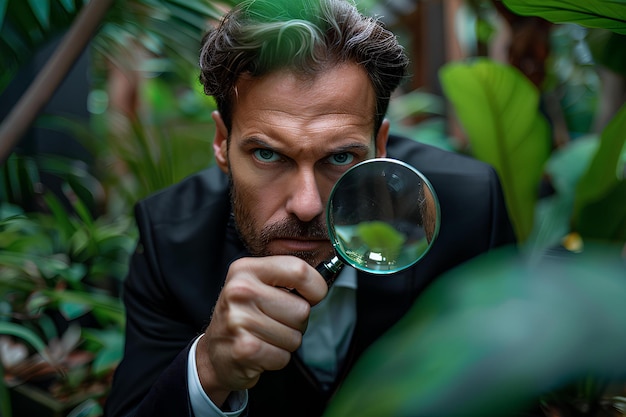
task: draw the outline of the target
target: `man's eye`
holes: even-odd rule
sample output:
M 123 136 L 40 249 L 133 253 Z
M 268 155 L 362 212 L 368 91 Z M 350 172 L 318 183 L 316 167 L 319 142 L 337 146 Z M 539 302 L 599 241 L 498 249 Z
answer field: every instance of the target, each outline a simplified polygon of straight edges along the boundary
M 253 152 L 255 157 L 259 160 L 263 162 L 274 162 L 279 160 L 280 158 L 279 154 L 271 150 L 260 148 L 262 149 L 257 149 Z
M 347 165 L 353 162 L 354 158 L 353 154 L 347 153 L 338 153 L 340 154 L 335 154 L 329 157 L 329 162 L 336 165 Z

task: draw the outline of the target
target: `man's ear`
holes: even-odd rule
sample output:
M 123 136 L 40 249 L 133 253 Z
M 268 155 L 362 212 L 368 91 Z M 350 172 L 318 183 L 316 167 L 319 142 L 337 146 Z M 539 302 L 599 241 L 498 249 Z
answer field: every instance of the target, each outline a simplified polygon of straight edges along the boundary
M 387 145 L 390 126 L 389 120 L 384 119 L 378 132 L 376 138 L 375 142 L 376 150 L 376 154 L 375 156 L 379 158 L 386 157 L 387 153 L 386 149 Z
M 215 124 L 215 134 L 213 144 L 213 149 L 216 162 L 219 167 L 224 173 L 228 173 L 229 169 L 228 162 L 227 150 L 228 132 L 219 112 L 215 111 L 211 114 Z

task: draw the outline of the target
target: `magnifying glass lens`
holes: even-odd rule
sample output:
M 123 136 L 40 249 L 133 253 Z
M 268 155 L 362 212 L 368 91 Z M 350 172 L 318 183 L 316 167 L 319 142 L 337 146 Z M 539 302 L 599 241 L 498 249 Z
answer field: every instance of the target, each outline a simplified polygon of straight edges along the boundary
M 332 190 L 327 207 L 327 222 L 331 239 L 338 255 L 341 259 L 357 269 L 376 274 L 387 274 L 397 272 L 414 264 L 428 251 L 438 231 L 439 225 L 439 205 L 431 184 L 419 171 L 404 162 L 386 158 L 379 158 L 365 161 L 353 167 L 343 175 Z

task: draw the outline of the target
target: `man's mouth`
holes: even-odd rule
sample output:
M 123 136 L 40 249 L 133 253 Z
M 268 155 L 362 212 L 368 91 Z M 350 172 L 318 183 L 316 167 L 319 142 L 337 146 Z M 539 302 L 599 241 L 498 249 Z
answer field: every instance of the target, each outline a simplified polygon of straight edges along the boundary
M 311 252 L 318 251 L 331 243 L 327 239 L 311 238 L 297 238 L 281 237 L 281 238 L 273 238 L 269 244 L 270 251 L 274 253 L 279 252 Z
M 327 239 L 310 239 L 296 238 L 282 237 L 273 239 L 270 243 L 271 246 L 279 246 L 285 248 L 287 248 L 291 251 L 313 251 L 318 249 L 322 246 L 327 245 L 330 243 Z

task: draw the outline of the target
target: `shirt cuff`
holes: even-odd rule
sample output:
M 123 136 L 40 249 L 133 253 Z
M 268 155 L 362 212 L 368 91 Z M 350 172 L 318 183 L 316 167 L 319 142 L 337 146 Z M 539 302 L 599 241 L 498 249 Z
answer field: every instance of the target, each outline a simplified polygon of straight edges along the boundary
M 195 417 L 238 417 L 242 414 L 246 407 L 248 402 L 248 390 L 231 392 L 226 401 L 226 405 L 231 411 L 226 412 L 221 410 L 211 400 L 202 388 L 196 366 L 196 347 L 199 340 L 203 335 L 200 335 L 193 343 L 189 352 L 188 361 L 188 370 L 187 374 L 189 395 L 192 409 Z

